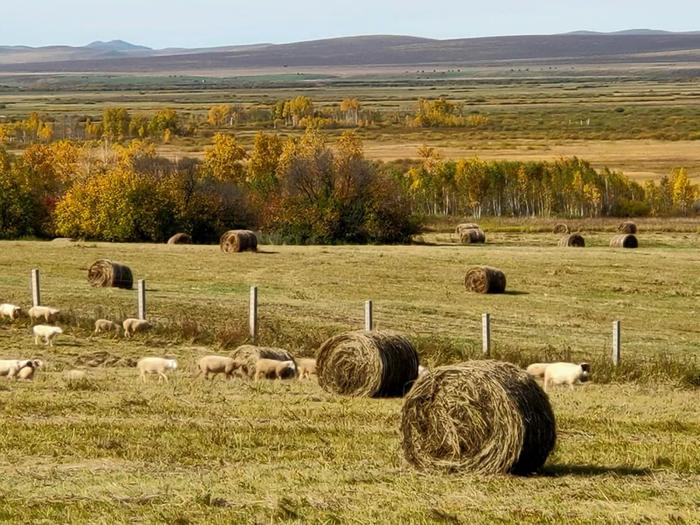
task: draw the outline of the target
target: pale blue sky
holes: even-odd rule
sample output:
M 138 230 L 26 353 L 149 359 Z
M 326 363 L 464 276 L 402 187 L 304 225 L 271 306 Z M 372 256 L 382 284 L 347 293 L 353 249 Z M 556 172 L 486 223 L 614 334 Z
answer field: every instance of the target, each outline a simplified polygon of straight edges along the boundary
M 581 29 L 610 31 L 633 28 L 649 28 L 682 31 L 700 30 L 700 0 L 678 0 L 553 0 L 531 1 L 503 0 L 339 0 L 306 0 L 270 1 L 180 0 L 0 0 L 0 45 L 42 45 L 59 44 L 82 45 L 95 40 L 121 39 L 154 47 L 196 47 L 265 42 L 279 43 L 328 37 L 364 34 L 396 34 L 448 38 L 519 34 L 551 34 Z

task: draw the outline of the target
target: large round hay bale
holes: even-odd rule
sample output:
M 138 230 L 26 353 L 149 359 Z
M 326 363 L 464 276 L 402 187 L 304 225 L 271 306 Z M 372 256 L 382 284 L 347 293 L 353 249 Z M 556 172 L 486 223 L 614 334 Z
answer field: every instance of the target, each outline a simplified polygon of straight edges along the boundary
M 257 251 L 257 238 L 254 232 L 247 230 L 230 230 L 223 234 L 220 239 L 220 246 L 221 250 L 227 253 L 232 253 L 246 251 L 248 250 L 253 251 Z
M 506 277 L 503 271 L 496 268 L 487 266 L 477 266 L 469 269 L 465 276 L 465 286 L 468 291 L 479 293 L 504 293 L 506 286 Z
M 403 336 L 392 332 L 372 331 L 347 332 L 331 338 L 322 344 L 317 355 L 317 375 L 320 386 L 326 390 L 338 394 L 359 397 L 393 397 L 402 396 L 407 392 L 418 375 L 419 362 L 417 353 L 410 341 Z
M 177 233 L 170 237 L 167 242 L 168 245 L 183 244 L 192 244 L 192 239 L 188 234 L 184 233 Z
M 582 235 L 576 233 L 566 235 L 561 238 L 559 242 L 559 247 L 585 247 L 585 241 Z
M 630 221 L 625 221 L 618 226 L 618 232 L 624 234 L 636 234 L 637 232 L 637 227 L 635 223 Z
M 462 244 L 485 243 L 486 238 L 484 232 L 479 229 L 470 228 L 462 231 L 460 235 L 460 240 Z
M 416 381 L 403 403 L 401 428 L 403 453 L 408 462 L 420 469 L 434 468 L 443 470 L 492 474 L 505 473 L 528 474 L 537 470 L 544 464 L 556 441 L 555 418 L 547 396 L 532 377 L 513 364 L 494 361 L 473 361 L 454 365 L 435 368 L 425 373 Z
M 258 359 L 269 359 L 281 361 L 294 361 L 296 367 L 296 362 L 293 356 L 287 351 L 283 349 L 271 347 L 264 347 L 252 345 L 242 345 L 235 349 L 232 356 L 235 360 L 243 363 L 242 368 L 245 374 L 252 378 L 255 372 L 255 364 Z
M 569 226 L 563 223 L 559 223 L 555 225 L 553 229 L 553 233 L 558 234 L 568 234 L 570 231 Z
M 88 271 L 88 282 L 95 287 L 113 287 L 127 289 L 133 288 L 133 278 L 132 273 L 129 267 L 120 263 L 105 259 L 100 259 L 92 264 Z
M 629 248 L 633 249 L 638 247 L 638 240 L 634 235 L 630 234 L 625 234 L 621 235 L 618 235 L 612 238 L 610 242 L 610 247 L 617 248 Z
M 471 229 L 480 229 L 479 225 L 474 223 L 461 223 L 463 224 L 458 224 L 455 228 L 455 234 L 460 235 L 461 237 L 462 232 Z

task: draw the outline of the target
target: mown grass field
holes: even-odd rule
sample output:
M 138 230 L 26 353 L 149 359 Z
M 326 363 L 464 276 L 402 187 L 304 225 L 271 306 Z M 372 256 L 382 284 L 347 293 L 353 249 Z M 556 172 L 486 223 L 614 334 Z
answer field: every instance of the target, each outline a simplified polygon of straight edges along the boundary
M 640 223 L 640 250 L 607 249 L 608 225 L 590 225 L 586 249 L 555 248 L 558 236 L 515 224 L 492 225 L 486 246 L 457 246 L 445 227 L 423 235 L 423 245 L 314 247 L 262 246 L 258 254 L 225 255 L 215 246 L 180 246 L 88 243 L 0 242 L 0 300 L 29 306 L 29 268 L 41 268 L 43 303 L 63 309 L 65 333 L 53 349 L 35 348 L 26 323 L 0 323 L 0 358 L 41 357 L 47 364 L 33 383 L 0 382 L 0 520 L 12 523 L 279 523 L 697 523 L 700 518 L 700 409 L 697 385 L 683 370 L 697 371 L 700 342 L 697 302 L 700 292 L 700 234 L 691 220 L 664 230 L 656 223 Z M 322 391 L 315 382 L 191 381 L 194 361 L 209 352 L 227 353 L 246 340 L 248 286 L 260 286 L 260 342 L 284 347 L 299 355 L 311 355 L 326 336 L 362 326 L 362 301 L 373 298 L 377 327 L 404 331 L 416 344 L 423 362 L 433 366 L 479 355 L 481 312 L 492 313 L 494 355 L 516 361 L 560 357 L 594 362 L 592 382 L 572 392 L 562 388 L 550 395 L 559 425 L 559 444 L 541 474 L 531 477 L 453 475 L 414 471 L 401 457 L 399 428 L 401 400 L 342 399 Z M 147 279 L 149 317 L 159 325 L 154 331 L 129 341 L 90 337 L 90 322 L 97 317 L 122 318 L 136 313 L 136 291 L 89 288 L 86 279 L 88 265 L 101 256 L 128 263 L 136 277 Z M 486 263 L 502 268 L 508 276 L 508 295 L 478 296 L 465 293 L 462 281 L 467 266 Z M 177 356 L 180 366 L 169 384 L 141 384 L 131 363 L 144 355 Z M 612 320 L 623 324 L 623 367 L 616 373 L 609 365 Z M 63 371 L 76 367 L 89 370 L 91 381 L 76 387 L 64 382 Z

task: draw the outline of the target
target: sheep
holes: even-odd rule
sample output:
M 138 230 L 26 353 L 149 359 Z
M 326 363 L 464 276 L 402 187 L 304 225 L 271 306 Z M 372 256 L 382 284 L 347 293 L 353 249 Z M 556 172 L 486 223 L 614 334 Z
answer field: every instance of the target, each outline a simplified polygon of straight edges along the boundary
M 316 359 L 308 358 L 302 358 L 297 360 L 297 368 L 299 376 L 299 379 L 305 379 L 310 378 L 311 375 L 316 375 Z
M 59 327 L 52 326 L 46 325 L 35 325 L 32 329 L 36 346 L 37 344 L 38 346 L 40 338 L 44 338 L 44 344 L 50 346 L 54 346 L 54 340 L 56 336 L 63 333 L 63 330 Z
M 559 385 L 568 384 L 573 391 L 575 383 L 588 381 L 590 372 L 590 365 L 587 363 L 576 364 L 570 363 L 552 363 L 546 367 L 544 375 L 544 390 L 547 391 L 550 385 Z
M 168 383 L 168 378 L 165 372 L 168 370 L 173 370 L 177 369 L 177 363 L 176 359 L 163 358 L 159 357 L 145 357 L 138 361 L 137 367 L 140 372 L 140 376 L 144 383 L 146 380 L 146 374 L 156 374 L 159 376 L 158 380 L 159 384 L 163 378 Z
M 118 324 L 112 321 L 104 319 L 97 319 L 94 324 L 95 328 L 93 335 L 96 335 L 103 332 L 108 332 L 115 331 L 115 336 L 119 336 L 121 328 Z
M 87 379 L 87 371 L 77 369 L 73 369 L 68 371 L 64 375 L 65 379 L 69 382 L 77 382 L 82 381 Z
M 546 369 L 550 363 L 533 363 L 527 367 L 526 372 L 530 375 L 535 378 L 541 379 L 544 377 Z
M 255 382 L 262 378 L 275 379 L 284 379 L 296 376 L 296 369 L 295 362 L 291 360 L 287 361 L 281 361 L 270 359 L 261 358 L 256 361 L 255 366 Z
M 21 314 L 21 307 L 12 304 L 4 303 L 0 305 L 0 318 L 8 317 L 11 320 L 15 320 L 19 318 Z
M 132 337 L 135 333 L 139 332 L 143 332 L 151 328 L 152 328 L 152 324 L 148 321 L 135 318 L 128 318 L 123 321 L 124 337 L 128 338 Z
M 27 312 L 32 322 L 43 318 L 45 322 L 50 323 L 55 322 L 57 318 L 60 313 L 60 310 L 54 308 L 43 306 L 32 306 Z
M 211 373 L 212 379 L 218 374 L 224 374 L 227 379 L 231 379 L 235 371 L 241 367 L 241 363 L 230 357 L 219 356 L 215 355 L 210 355 L 201 358 L 198 362 L 198 371 L 194 378 L 196 378 L 203 374 L 204 374 L 204 379 L 209 379 Z
M 31 360 L 29 364 L 18 371 L 17 376 L 20 379 L 29 381 L 32 380 L 37 369 L 43 366 L 43 361 L 39 360 Z
M 12 359 L 8 360 L 0 360 L 0 376 L 7 376 L 8 379 L 16 379 L 19 372 L 26 367 L 33 367 L 33 364 L 31 360 L 25 360 Z

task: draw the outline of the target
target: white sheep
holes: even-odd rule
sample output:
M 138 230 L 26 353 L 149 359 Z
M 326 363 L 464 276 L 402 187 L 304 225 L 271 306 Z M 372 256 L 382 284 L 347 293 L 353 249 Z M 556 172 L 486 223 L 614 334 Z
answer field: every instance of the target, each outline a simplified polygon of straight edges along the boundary
M 152 328 L 152 324 L 148 321 L 135 318 L 128 318 L 123 321 L 124 337 L 128 338 L 132 337 L 135 333 L 142 332 Z
M 287 361 L 281 361 L 270 359 L 260 358 L 255 363 L 255 380 L 257 381 L 262 378 L 273 379 L 284 379 L 296 376 L 296 369 L 295 362 L 291 360 Z
M 0 376 L 5 376 L 9 379 L 16 379 L 19 372 L 26 367 L 32 367 L 33 365 L 31 360 L 25 360 L 12 359 L 8 360 L 0 360 Z
M 118 324 L 110 320 L 102 319 L 97 319 L 94 324 L 95 328 L 93 335 L 96 335 L 103 332 L 115 332 L 115 336 L 119 336 L 121 328 Z
M 87 379 L 87 372 L 83 370 L 75 369 L 71 369 L 64 374 L 65 379 L 69 382 L 78 382 Z
M 234 373 L 242 364 L 230 357 L 211 355 L 201 358 L 198 362 L 198 371 L 195 378 L 203 374 L 205 379 L 209 379 L 210 374 L 212 375 L 212 379 L 218 374 L 224 374 L 227 379 L 231 379 Z
M 299 375 L 299 379 L 305 379 L 310 378 L 311 375 L 316 375 L 316 359 L 308 358 L 301 358 L 297 360 L 297 370 Z
M 0 318 L 8 317 L 11 320 L 15 320 L 19 318 L 21 314 L 21 307 L 12 304 L 4 303 L 0 305 Z
M 156 374 L 159 376 L 158 381 L 160 383 L 162 378 L 168 381 L 166 373 L 167 370 L 173 370 L 177 369 L 177 363 L 176 359 L 163 358 L 159 357 L 145 357 L 138 361 L 137 367 L 140 372 L 140 376 L 143 381 L 146 382 L 146 374 Z
M 45 322 L 50 323 L 55 322 L 57 318 L 60 313 L 60 310 L 54 308 L 43 306 L 33 306 L 27 312 L 31 320 L 34 321 L 39 320 L 43 318 Z
M 541 379 L 544 377 L 546 368 L 548 367 L 550 363 L 533 363 L 527 367 L 526 372 L 533 377 Z
M 559 385 L 568 384 L 573 391 L 575 383 L 589 381 L 590 365 L 587 363 L 576 364 L 570 363 L 552 363 L 546 367 L 544 375 L 544 390 L 547 391 L 550 385 Z
M 54 346 L 54 340 L 58 335 L 63 333 L 63 330 L 59 327 L 52 326 L 46 325 L 35 325 L 32 329 L 34 335 L 35 345 L 38 345 L 40 338 L 43 338 L 44 344 L 50 346 Z
M 20 379 L 29 381 L 33 379 L 36 370 L 43 366 L 43 361 L 39 360 L 31 360 L 29 365 L 22 368 L 18 371 L 17 376 Z

